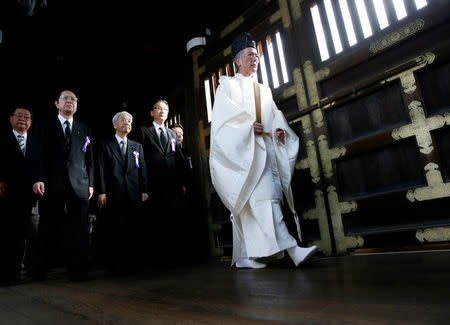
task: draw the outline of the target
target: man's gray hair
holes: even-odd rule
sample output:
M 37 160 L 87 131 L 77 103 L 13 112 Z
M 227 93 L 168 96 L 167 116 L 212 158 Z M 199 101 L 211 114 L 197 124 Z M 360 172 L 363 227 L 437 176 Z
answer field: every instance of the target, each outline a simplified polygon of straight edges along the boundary
M 242 51 L 244 50 L 242 50 L 238 52 L 233 59 L 234 64 L 236 65 L 236 69 L 238 69 L 237 59 L 241 59 L 242 55 Z
M 133 117 L 129 112 L 125 111 L 121 111 L 121 112 L 116 113 L 112 119 L 112 123 L 114 124 L 122 114 L 127 114 L 131 120 L 131 122 L 133 121 Z

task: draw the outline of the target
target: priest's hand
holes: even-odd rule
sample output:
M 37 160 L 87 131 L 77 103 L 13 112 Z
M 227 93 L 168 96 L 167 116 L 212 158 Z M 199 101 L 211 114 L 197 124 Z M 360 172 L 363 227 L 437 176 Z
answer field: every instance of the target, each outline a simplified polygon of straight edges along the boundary
M 254 123 L 254 131 L 255 135 L 261 135 L 264 131 L 263 125 L 261 123 L 255 122 Z
M 149 195 L 146 193 L 141 193 L 141 198 L 142 202 L 144 202 L 148 200 L 149 199 Z
M 94 192 L 94 188 L 93 187 L 89 187 L 89 198 L 90 200 Z
M 285 133 L 283 129 L 277 128 L 275 133 L 276 139 L 276 140 L 280 142 L 284 142 L 285 137 Z

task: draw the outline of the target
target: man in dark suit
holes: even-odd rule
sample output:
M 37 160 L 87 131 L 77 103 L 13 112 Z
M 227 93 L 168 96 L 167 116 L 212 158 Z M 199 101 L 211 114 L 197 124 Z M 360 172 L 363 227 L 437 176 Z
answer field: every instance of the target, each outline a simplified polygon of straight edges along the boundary
M 174 123 L 169 126 L 169 128 L 176 132 L 181 151 L 183 155 L 184 161 L 184 166 L 186 178 L 187 187 L 187 191 L 192 191 L 192 187 L 193 177 L 192 173 L 193 168 L 191 155 L 189 151 L 183 146 L 184 134 L 184 130 L 183 126 L 179 123 Z
M 55 118 L 38 124 L 36 130 L 36 140 L 33 149 L 33 191 L 42 197 L 39 204 L 40 216 L 38 240 L 38 268 L 34 278 L 37 280 L 45 279 L 52 262 L 52 256 L 50 252 L 54 253 L 55 248 L 61 247 L 70 280 L 86 280 L 88 263 L 88 212 L 89 202 L 94 190 L 94 166 L 91 139 L 91 130 L 84 124 L 74 121 L 73 117 L 77 110 L 78 99 L 72 91 L 64 90 L 60 94 L 55 102 L 59 115 Z
M 152 106 L 150 112 L 153 122 L 151 126 L 143 126 L 138 129 L 135 136 L 135 140 L 142 144 L 145 156 L 145 160 L 148 173 L 150 203 L 147 207 L 147 217 L 150 217 L 151 223 L 147 229 L 153 233 L 150 237 L 152 241 L 151 245 L 154 250 L 153 255 L 160 259 L 170 257 L 167 253 L 175 247 L 184 244 L 176 240 L 167 240 L 168 237 L 176 237 L 178 232 L 182 230 L 177 223 L 177 219 L 181 217 L 181 198 L 184 194 L 186 190 L 186 177 L 183 166 L 184 162 L 176 133 L 172 130 L 167 128 L 164 124 L 167 118 L 169 111 L 168 103 L 164 100 L 158 99 Z
M 0 281 L 4 283 L 8 283 L 12 281 L 16 282 L 20 280 L 20 273 L 24 249 L 26 232 L 25 231 L 26 224 L 31 216 L 31 210 L 34 199 L 32 190 L 30 149 L 32 137 L 28 131 L 32 122 L 32 111 L 28 108 L 18 107 L 11 112 L 10 119 L 11 128 L 0 139 L 0 197 L 1 215 L 0 220 L 1 224 L 0 233 L 0 258 L 2 266 L 0 268 Z
M 118 268 L 123 269 L 137 262 L 138 250 L 137 234 L 140 229 L 140 210 L 143 202 L 148 199 L 147 188 L 147 173 L 142 145 L 126 137 L 131 132 L 133 116 L 124 110 L 115 114 L 112 120 L 116 133 L 113 139 L 102 143 L 98 152 L 98 203 L 100 208 L 106 208 L 105 214 L 108 219 L 106 223 L 110 225 L 110 231 L 108 235 L 109 251 L 107 265 L 114 269 Z

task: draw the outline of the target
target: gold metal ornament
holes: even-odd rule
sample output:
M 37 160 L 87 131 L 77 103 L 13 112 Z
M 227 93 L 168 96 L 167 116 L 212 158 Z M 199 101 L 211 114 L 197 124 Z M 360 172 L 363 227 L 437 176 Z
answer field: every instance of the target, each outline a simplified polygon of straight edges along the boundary
M 318 143 L 320 154 L 324 175 L 327 178 L 331 178 L 333 174 L 333 170 L 332 161 L 333 160 L 340 157 L 345 155 L 346 151 L 346 147 L 336 147 L 329 150 L 328 142 L 325 135 L 320 135 L 318 138 Z
M 419 31 L 424 27 L 425 21 L 420 18 L 412 22 L 396 31 L 374 42 L 370 46 L 370 51 L 374 53 L 381 51 L 393 45 L 398 42 L 403 40 L 409 37 Z
M 429 228 L 421 230 L 416 231 L 416 238 L 421 242 L 433 242 L 446 241 L 450 240 L 450 227 L 437 227 L 433 228 Z
M 315 196 L 315 208 L 307 210 L 303 213 L 303 218 L 311 220 L 318 220 L 320 235 L 321 239 L 313 242 L 313 244 L 318 246 L 319 250 L 323 252 L 326 255 L 332 255 L 332 249 L 331 238 L 328 226 L 327 216 L 323 194 L 323 192 L 317 189 L 314 194 Z
M 356 211 L 357 207 L 357 203 L 353 201 L 349 202 L 339 202 L 338 197 L 335 186 L 330 185 L 327 190 L 328 194 L 328 200 L 330 208 L 331 217 L 334 235 L 336 239 L 336 247 L 337 253 L 341 254 L 346 252 L 348 248 L 352 248 L 361 247 L 364 242 L 363 238 L 360 236 L 345 236 L 342 220 L 342 214 L 351 212 Z
M 444 182 L 438 165 L 434 163 L 428 163 L 425 167 L 425 175 L 427 180 L 428 186 L 424 187 L 417 188 L 413 190 L 409 190 L 406 195 L 407 199 L 412 202 L 417 201 L 422 201 L 440 198 L 446 197 L 450 197 L 450 183 L 446 183 Z
M 319 103 L 319 96 L 317 88 L 315 74 L 313 68 L 312 61 L 310 60 L 306 60 L 303 65 L 304 72 L 306 80 L 306 83 L 310 99 L 310 105 L 314 105 Z

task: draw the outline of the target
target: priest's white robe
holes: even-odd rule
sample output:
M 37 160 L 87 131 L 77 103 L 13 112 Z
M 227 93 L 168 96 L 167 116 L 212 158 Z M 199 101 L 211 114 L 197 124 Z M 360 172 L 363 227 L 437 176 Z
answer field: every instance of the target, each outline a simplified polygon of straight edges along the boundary
M 238 73 L 235 77 L 221 76 L 214 103 L 211 124 L 210 147 L 210 171 L 213 186 L 224 204 L 230 210 L 233 229 L 233 264 L 240 258 L 248 258 L 252 259 L 270 256 L 297 245 L 296 240 L 289 234 L 283 218 L 280 205 L 283 200 L 283 192 L 294 215 L 298 232 L 301 237 L 297 216 L 295 212 L 290 184 L 298 153 L 299 139 L 289 126 L 283 114 L 275 105 L 270 88 L 261 84 L 261 121 L 265 132 L 269 132 L 273 137 L 255 135 L 253 125 L 256 120 L 254 87 L 255 78 L 246 77 Z M 284 143 L 276 142 L 275 131 L 278 127 L 285 131 Z

